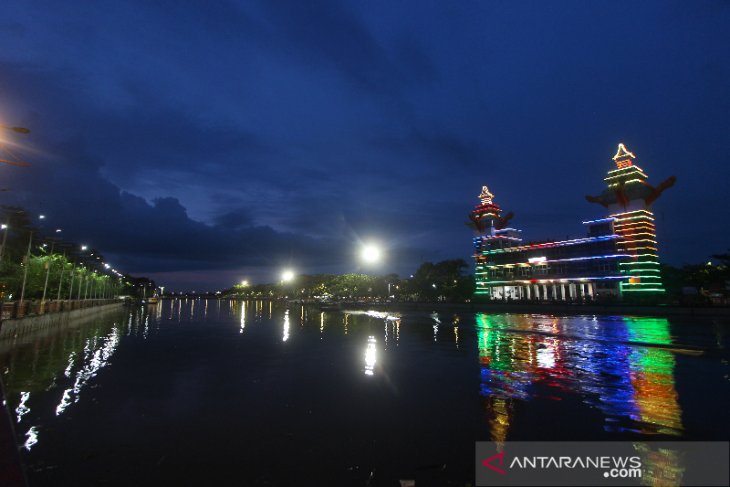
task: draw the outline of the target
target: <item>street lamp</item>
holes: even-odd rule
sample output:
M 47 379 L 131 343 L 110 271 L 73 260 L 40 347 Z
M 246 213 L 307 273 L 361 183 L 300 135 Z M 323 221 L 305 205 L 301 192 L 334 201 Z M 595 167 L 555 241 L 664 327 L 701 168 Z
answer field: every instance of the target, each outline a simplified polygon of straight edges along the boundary
M 361 258 L 364 262 L 368 264 L 372 264 L 376 263 L 380 261 L 382 257 L 382 252 L 380 248 L 376 245 L 371 243 L 363 246 L 361 250 Z
M 7 237 L 9 231 L 8 228 L 9 228 L 8 224 L 2 224 L 1 226 L 0 224 L 0 229 L 4 230 L 3 235 L 2 242 L 0 245 L 0 260 L 2 260 L 2 256 L 3 256 L 6 243 Z
M 51 248 L 49 253 L 50 261 L 46 261 L 46 273 L 43 291 L 40 307 L 40 313 L 42 314 L 44 311 L 45 301 L 48 284 L 49 277 L 53 259 L 53 253 L 55 244 L 55 240 L 52 240 Z M 56 234 L 61 233 L 62 229 L 56 229 Z M 44 218 L 43 214 L 40 216 Z
M 293 280 L 294 278 L 294 272 L 291 270 L 286 270 L 282 272 L 281 278 L 282 282 L 289 282 Z
M 31 133 L 29 129 L 22 127 L 18 127 L 3 125 L 5 124 L 0 124 L 0 129 L 7 130 L 18 133 L 25 134 Z M 29 163 L 16 160 L 12 160 L 4 159 L 0 158 L 0 163 L 3 163 L 11 165 L 25 167 L 30 166 Z M 9 154 L 14 158 L 16 157 L 12 154 Z
M 30 258 L 32 242 L 33 230 L 30 230 L 29 235 L 29 241 L 27 250 L 26 254 L 24 258 L 24 271 L 20 297 L 19 304 L 22 309 L 24 303 L 24 299 L 27 280 L 28 269 L 30 265 Z M 42 220 L 45 219 L 45 215 L 40 214 L 38 219 Z
M 62 263 L 58 286 L 56 299 L 57 303 L 60 302 L 62 284 L 65 271 L 65 267 L 67 263 L 66 259 L 66 255 L 68 248 L 65 248 L 63 254 Z
M 77 297 L 77 301 L 81 301 L 81 295 L 83 284 L 86 281 L 86 288 L 88 292 L 88 277 L 82 271 L 83 277 L 83 281 L 81 275 L 79 278 L 79 285 Z M 82 262 L 79 264 L 84 271 L 86 271 L 86 266 L 85 268 L 84 264 L 86 260 L 84 257 Z M 87 245 L 81 245 L 81 251 L 85 251 L 88 249 Z M 85 297 L 84 299 L 86 299 L 86 295 Z

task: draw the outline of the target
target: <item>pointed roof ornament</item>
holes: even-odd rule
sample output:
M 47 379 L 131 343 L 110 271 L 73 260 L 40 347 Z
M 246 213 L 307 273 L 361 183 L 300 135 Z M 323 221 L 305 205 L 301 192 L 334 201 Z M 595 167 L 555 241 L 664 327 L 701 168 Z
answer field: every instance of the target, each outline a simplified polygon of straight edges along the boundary
M 613 160 L 616 161 L 624 159 L 629 158 L 635 159 L 635 155 L 627 150 L 624 144 L 619 142 L 617 152 L 613 157 Z
M 482 188 L 482 191 L 479 197 L 483 205 L 484 204 L 492 204 L 493 194 L 489 192 L 488 188 L 485 184 Z
M 617 153 L 613 156 L 613 160 L 615 161 L 618 168 L 622 168 L 627 167 L 632 165 L 632 159 L 635 159 L 635 155 L 627 150 L 623 143 L 619 143 L 618 146 Z

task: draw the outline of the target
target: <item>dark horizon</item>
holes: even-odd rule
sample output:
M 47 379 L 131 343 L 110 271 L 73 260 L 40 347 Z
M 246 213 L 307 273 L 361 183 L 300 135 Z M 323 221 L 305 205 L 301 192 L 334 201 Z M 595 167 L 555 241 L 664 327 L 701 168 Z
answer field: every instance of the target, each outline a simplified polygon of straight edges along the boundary
M 660 260 L 673 265 L 700 263 L 730 248 L 729 211 L 723 185 L 729 180 L 730 74 L 730 5 L 726 2 L 524 2 L 464 2 L 457 4 L 321 2 L 224 2 L 209 6 L 154 2 L 43 3 L 7 2 L 0 32 L 0 124 L 29 127 L 31 134 L 0 133 L 0 139 L 13 154 L 32 163 L 29 169 L 2 165 L 3 201 L 46 214 L 51 225 L 64 228 L 64 238 L 93 245 L 121 271 L 150 277 L 169 290 L 222 289 L 242 280 L 271 283 L 285 266 L 307 274 L 356 272 L 412 274 L 421 262 L 472 257 L 471 230 L 464 225 L 485 183 L 527 241 L 582 236 L 582 221 L 607 216 L 601 207 L 585 202 L 584 195 L 600 193 L 618 143 L 623 141 L 655 185 L 674 174 L 678 182 L 655 203 Z M 376 268 L 363 268 L 356 256 L 361 242 L 374 240 L 385 247 L 388 259 Z

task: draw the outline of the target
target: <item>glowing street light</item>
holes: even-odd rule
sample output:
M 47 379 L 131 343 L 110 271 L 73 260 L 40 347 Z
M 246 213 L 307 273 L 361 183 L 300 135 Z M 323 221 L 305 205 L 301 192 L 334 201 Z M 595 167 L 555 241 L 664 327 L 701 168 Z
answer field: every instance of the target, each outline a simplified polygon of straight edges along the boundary
M 31 249 L 33 233 L 33 230 L 29 230 L 29 241 L 27 251 L 23 261 L 23 265 L 24 269 L 23 278 L 20 297 L 19 304 L 22 309 L 24 303 L 24 299 L 27 280 L 28 269 L 30 265 Z M 38 217 L 40 221 L 45 219 L 45 215 L 41 214 Z
M 361 257 L 364 262 L 371 264 L 375 263 L 381 260 L 382 256 L 382 252 L 380 248 L 373 244 L 367 244 L 362 247 L 361 253 Z
M 280 279 L 284 282 L 289 282 L 293 280 L 294 278 L 294 272 L 291 270 L 285 270 L 282 274 Z
M 22 134 L 26 134 L 31 133 L 29 129 L 22 127 L 17 127 L 0 124 L 0 129 L 4 130 L 8 130 L 14 132 Z M 13 158 L 12 160 L 4 159 L 0 158 L 0 163 L 24 167 L 30 166 L 30 164 L 26 162 L 15 160 L 15 156 L 10 154 Z
M 240 284 L 243 287 L 247 287 L 249 284 L 250 283 L 246 280 L 242 280 Z

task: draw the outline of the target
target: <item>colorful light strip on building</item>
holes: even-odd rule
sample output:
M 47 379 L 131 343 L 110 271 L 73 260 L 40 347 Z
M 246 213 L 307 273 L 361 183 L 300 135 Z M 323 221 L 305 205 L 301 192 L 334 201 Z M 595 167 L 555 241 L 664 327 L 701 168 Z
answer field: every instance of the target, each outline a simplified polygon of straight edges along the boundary
M 616 220 L 614 227 L 617 234 L 621 235 L 622 239 L 618 244 L 619 248 L 624 252 L 631 255 L 631 261 L 619 263 L 620 270 L 628 279 L 620 284 L 621 292 L 629 294 L 639 292 L 663 293 L 664 291 L 658 271 L 659 264 L 657 255 L 639 252 L 645 250 L 657 251 L 657 244 L 653 213 L 648 210 L 635 210 L 612 215 Z
M 609 255 L 592 256 L 550 260 L 546 259 L 533 262 L 527 262 L 504 264 L 500 264 L 486 265 L 487 268 L 494 268 L 514 266 L 523 266 L 528 267 L 532 265 L 546 263 L 550 263 L 571 262 L 592 260 L 599 259 L 613 259 L 618 258 L 631 257 L 631 254 L 607 254 Z
M 516 247 L 511 247 L 502 249 L 486 250 L 482 252 L 485 255 L 495 254 L 509 252 L 520 252 L 532 249 L 540 249 L 582 244 L 590 242 L 612 240 L 620 238 L 620 235 L 616 234 L 602 236 L 588 237 L 563 241 L 528 244 Z
M 654 213 L 648 207 L 666 187 L 666 182 L 654 188 L 647 182 L 648 177 L 642 168 L 634 164 L 635 155 L 629 151 L 624 144 L 620 144 L 613 159 L 616 165 L 605 177 L 607 188 L 599 196 L 588 196 L 587 200 L 609 209 L 614 213 L 606 217 L 582 222 L 589 227 L 587 237 L 559 241 L 527 243 L 523 244 L 518 231 L 513 229 L 496 230 L 495 222 L 500 219 L 501 210 L 493 201 L 493 196 L 485 185 L 479 197 L 481 202 L 472 213 L 471 218 L 481 235 L 473 239 L 477 293 L 499 299 L 506 297 L 509 284 L 518 289 L 509 292 L 510 297 L 525 298 L 525 290 L 527 299 L 561 299 L 553 293 L 536 291 L 532 297 L 528 289 L 520 289 L 526 284 L 543 283 L 590 283 L 594 281 L 607 281 L 603 284 L 585 284 L 578 295 L 571 294 L 571 298 L 593 298 L 597 294 L 664 293 L 660 273 Z

